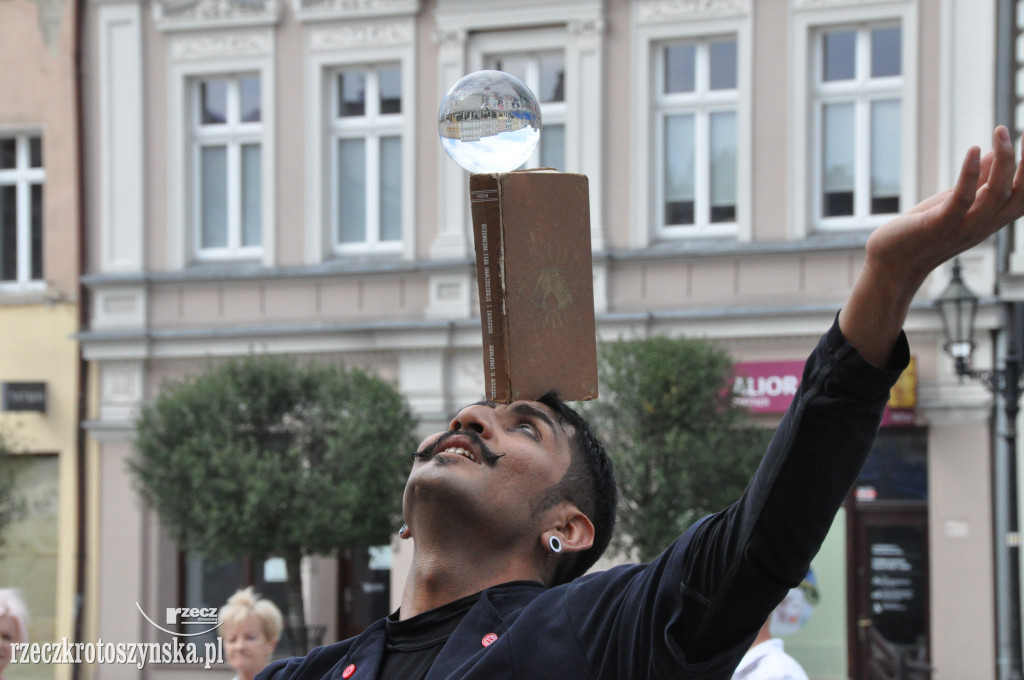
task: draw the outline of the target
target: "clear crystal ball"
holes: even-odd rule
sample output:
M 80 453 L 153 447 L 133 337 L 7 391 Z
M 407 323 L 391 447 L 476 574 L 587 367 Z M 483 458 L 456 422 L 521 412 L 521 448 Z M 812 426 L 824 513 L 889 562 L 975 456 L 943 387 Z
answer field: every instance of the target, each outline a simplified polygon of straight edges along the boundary
M 494 173 L 509 172 L 523 165 L 531 156 L 540 138 L 541 118 L 540 109 L 535 96 L 520 80 L 504 72 L 492 70 L 484 70 L 469 74 L 455 83 L 442 100 L 438 117 L 438 129 L 442 145 L 449 156 L 458 164 L 472 173 Z

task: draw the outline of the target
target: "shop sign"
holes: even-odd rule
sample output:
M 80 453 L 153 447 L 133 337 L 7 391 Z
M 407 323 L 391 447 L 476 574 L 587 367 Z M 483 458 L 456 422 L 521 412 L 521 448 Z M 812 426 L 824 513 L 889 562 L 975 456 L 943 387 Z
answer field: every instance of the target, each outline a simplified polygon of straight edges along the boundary
M 5 381 L 0 384 L 0 401 L 2 401 L 2 410 L 6 412 L 23 411 L 46 412 L 46 382 L 9 382 Z
M 787 410 L 795 395 L 801 379 L 804 366 L 804 361 L 765 361 L 761 362 L 740 362 L 735 364 L 733 381 L 734 403 L 747 408 L 753 414 L 780 414 Z M 917 384 L 916 357 L 911 357 L 909 364 L 892 389 L 882 422 L 882 426 L 913 426 L 916 422 L 916 388 Z
M 752 414 L 784 413 L 791 403 L 799 385 L 804 365 L 804 361 L 769 361 L 767 362 L 743 362 L 735 364 L 735 373 L 733 387 L 735 404 L 746 407 Z

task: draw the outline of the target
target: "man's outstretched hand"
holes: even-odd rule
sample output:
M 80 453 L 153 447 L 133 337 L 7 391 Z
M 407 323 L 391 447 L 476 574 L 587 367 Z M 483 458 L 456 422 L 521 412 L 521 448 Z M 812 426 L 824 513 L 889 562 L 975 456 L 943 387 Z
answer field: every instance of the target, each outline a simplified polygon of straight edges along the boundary
M 869 363 L 881 367 L 885 366 L 904 322 L 912 298 L 929 274 L 942 263 L 976 245 L 1006 225 L 1024 215 L 1024 164 L 1015 163 L 1013 146 L 1006 128 L 1000 125 L 993 133 L 993 148 L 982 157 L 978 147 L 972 147 L 965 157 L 955 186 L 932 196 L 876 230 L 867 243 L 865 265 L 839 318 L 840 327 L 847 339 Z

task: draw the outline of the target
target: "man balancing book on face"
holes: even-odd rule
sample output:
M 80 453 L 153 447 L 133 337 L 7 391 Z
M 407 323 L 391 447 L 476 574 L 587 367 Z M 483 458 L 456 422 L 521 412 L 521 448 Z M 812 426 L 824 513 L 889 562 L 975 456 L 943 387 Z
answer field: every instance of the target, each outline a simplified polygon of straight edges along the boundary
M 412 566 L 398 611 L 357 636 L 269 666 L 259 680 L 525 679 L 728 678 L 774 606 L 802 579 L 871 448 L 890 388 L 909 360 L 909 348 L 901 328 L 913 296 L 932 270 L 1024 214 L 1024 179 L 1006 128 L 998 127 L 989 153 L 968 150 L 954 187 L 936 195 L 876 230 L 867 242 L 864 266 L 847 301 L 808 359 L 799 390 L 744 495 L 731 507 L 697 522 L 652 562 L 584 575 L 606 547 L 614 522 L 615 492 L 611 463 L 584 420 L 555 396 L 508 403 L 481 402 L 462 409 L 444 432 L 425 438 L 416 453 L 405 491 L 403 539 L 414 539 Z

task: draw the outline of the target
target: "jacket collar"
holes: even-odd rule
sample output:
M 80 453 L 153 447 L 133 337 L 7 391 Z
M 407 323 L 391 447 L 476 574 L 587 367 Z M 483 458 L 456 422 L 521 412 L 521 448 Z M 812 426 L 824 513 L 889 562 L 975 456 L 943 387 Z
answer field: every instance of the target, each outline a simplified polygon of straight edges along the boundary
M 546 590 L 541 583 L 527 581 L 517 581 L 493 587 L 483 591 L 479 600 L 467 613 L 448 639 L 428 673 L 426 680 L 439 680 L 450 676 L 460 666 L 470 660 L 506 632 L 521 610 Z M 376 678 L 385 649 L 386 627 L 383 619 L 373 623 L 355 639 L 348 653 L 333 669 L 330 680 L 360 680 Z M 349 675 L 345 676 L 347 669 L 354 666 Z
M 544 585 L 534 582 L 518 581 L 493 587 L 482 592 L 479 600 L 469 611 L 454 631 L 442 649 L 427 675 L 426 680 L 437 680 L 451 676 L 456 668 L 470 660 L 507 632 L 521 610 L 545 590 Z

